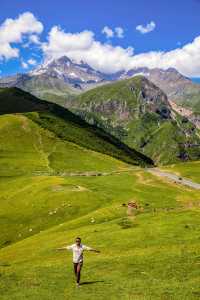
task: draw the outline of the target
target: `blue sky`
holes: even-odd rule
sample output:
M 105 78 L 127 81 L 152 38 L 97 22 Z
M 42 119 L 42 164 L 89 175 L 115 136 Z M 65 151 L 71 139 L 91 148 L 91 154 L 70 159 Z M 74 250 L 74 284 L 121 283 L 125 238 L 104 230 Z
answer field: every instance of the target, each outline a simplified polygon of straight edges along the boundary
M 28 30 L 21 34 L 20 40 L 9 39 L 9 45 L 19 50 L 17 55 L 5 57 L 5 52 L 0 53 L 0 66 L 1 76 L 18 72 L 27 72 L 46 57 L 56 57 L 65 54 L 76 60 L 82 58 L 87 61 L 94 67 L 103 71 L 110 72 L 125 68 L 141 66 L 155 67 L 160 66 L 164 68 L 171 67 L 176 67 L 181 72 L 190 77 L 200 77 L 200 58 L 198 55 L 200 48 L 200 18 L 199 14 L 200 8 L 200 0 L 175 0 L 161 1 L 157 0 L 151 1 L 144 0 L 136 1 L 125 0 L 121 1 L 106 0 L 97 1 L 93 0 L 77 1 L 67 1 L 61 0 L 53 1 L 39 0 L 19 1 L 15 0 L 9 1 L 1 0 L 0 21 L 0 43 L 1 41 L 1 29 L 5 23 L 6 19 L 11 18 L 16 21 L 21 15 L 29 11 L 37 21 L 42 24 L 43 30 L 38 29 L 35 23 L 36 30 L 30 33 Z M 28 43 L 30 35 L 37 35 L 41 43 Z M 48 35 L 55 26 L 59 26 L 54 34 L 51 38 L 51 42 L 48 42 Z M 123 37 L 117 37 L 115 27 L 120 27 L 123 31 Z M 102 31 L 104 27 L 108 28 L 113 36 L 107 37 Z M 83 44 L 84 45 L 77 45 L 77 40 L 83 39 Z M 77 35 L 87 30 L 90 34 Z M 60 45 L 60 49 L 55 49 L 55 43 Z M 71 47 L 74 51 L 69 50 L 69 43 L 72 43 Z M 70 40 L 68 33 L 74 34 Z M 180 49 L 180 51 L 170 52 L 175 49 Z M 185 48 L 190 42 L 193 45 Z M 140 30 L 135 29 L 140 25 Z M 95 56 L 95 51 L 100 54 Z M 148 33 L 148 23 L 150 28 Z M 60 35 L 60 40 L 56 37 Z M 31 59 L 32 63 L 27 63 Z M 142 29 L 147 31 L 145 34 Z M 5 43 L 5 34 L 3 41 Z M 193 42 L 196 37 L 197 41 Z M 130 50 L 126 50 L 129 46 Z M 153 23 L 154 26 L 149 25 Z

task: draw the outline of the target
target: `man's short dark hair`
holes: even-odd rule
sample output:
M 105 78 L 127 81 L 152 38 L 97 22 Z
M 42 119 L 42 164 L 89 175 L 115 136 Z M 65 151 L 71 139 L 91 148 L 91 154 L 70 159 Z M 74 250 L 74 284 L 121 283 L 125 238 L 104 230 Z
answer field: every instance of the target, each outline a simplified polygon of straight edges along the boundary
M 79 237 L 77 237 L 76 240 L 80 240 L 81 242 L 81 238 Z

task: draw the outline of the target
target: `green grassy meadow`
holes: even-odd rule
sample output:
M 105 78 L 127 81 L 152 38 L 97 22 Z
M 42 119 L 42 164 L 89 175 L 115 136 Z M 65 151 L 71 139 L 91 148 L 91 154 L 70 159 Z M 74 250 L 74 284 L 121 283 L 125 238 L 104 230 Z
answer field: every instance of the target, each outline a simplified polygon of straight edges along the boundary
M 7 179 L 10 186 L 9 191 L 2 187 L 5 182 L 4 178 L 1 187 L 1 199 L 7 194 L 15 191 L 16 195 L 1 205 L 1 219 L 9 225 L 5 228 L 6 240 L 10 240 L 10 245 L 4 245 L 0 252 L 1 299 L 66 299 L 94 299 L 198 299 L 200 294 L 198 283 L 200 278 L 199 269 L 199 235 L 200 231 L 199 208 L 199 192 L 165 183 L 142 170 L 133 170 L 126 173 L 92 178 L 80 177 L 36 177 Z M 77 235 L 82 237 L 84 243 L 100 249 L 101 254 L 85 253 L 85 263 L 82 274 L 83 285 L 77 290 L 72 272 L 71 253 L 55 251 L 57 247 L 72 243 Z M 126 208 L 121 205 L 130 199 L 135 199 L 143 209 L 138 214 L 134 220 L 127 217 Z M 65 184 L 69 188 L 52 192 L 52 186 Z M 85 190 L 79 191 L 71 190 L 76 185 L 82 186 Z M 22 180 L 27 181 L 26 190 L 21 189 Z M 36 187 L 31 192 L 30 184 Z M 193 206 L 188 206 L 189 201 L 193 201 Z M 1 238 L 5 244 L 5 233 Z M 57 213 L 48 214 L 53 211 Z
M 97 299 L 199 299 L 200 295 L 199 281 L 200 277 L 199 267 L 200 261 L 200 220 L 199 216 L 200 202 L 200 192 L 168 182 L 154 176 L 138 166 L 131 166 L 109 156 L 82 148 L 72 143 L 60 140 L 51 133 L 23 115 L 6 115 L 0 117 L 1 154 L 0 159 L 1 166 L 0 179 L 0 288 L 2 300 L 46 299 L 80 299 L 84 300 Z M 75 286 L 72 264 L 71 252 L 57 252 L 56 248 L 73 242 L 77 235 L 82 237 L 84 243 L 100 250 L 100 254 L 86 253 L 82 276 L 82 285 L 78 290 Z M 127 216 L 127 209 L 124 205 L 131 199 L 137 201 L 141 208 L 134 219 Z M 80 172 L 90 171 L 106 172 L 101 176 L 80 176 Z

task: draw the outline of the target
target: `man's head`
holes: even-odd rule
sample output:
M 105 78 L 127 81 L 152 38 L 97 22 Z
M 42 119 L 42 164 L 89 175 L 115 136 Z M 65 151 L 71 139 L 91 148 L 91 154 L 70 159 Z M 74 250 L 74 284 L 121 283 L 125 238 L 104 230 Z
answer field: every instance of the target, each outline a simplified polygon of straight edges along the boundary
M 78 247 L 81 243 L 81 239 L 82 238 L 78 237 L 75 239 L 76 245 L 78 245 Z

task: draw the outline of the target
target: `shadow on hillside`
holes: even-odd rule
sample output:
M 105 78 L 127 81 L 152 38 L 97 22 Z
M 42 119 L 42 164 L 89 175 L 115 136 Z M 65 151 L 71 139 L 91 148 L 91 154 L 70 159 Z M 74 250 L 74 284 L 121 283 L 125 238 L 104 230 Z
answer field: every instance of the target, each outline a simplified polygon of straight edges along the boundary
M 96 281 L 86 281 L 79 284 L 82 285 L 87 285 L 91 284 L 100 283 L 104 282 L 104 280 L 98 280 Z

